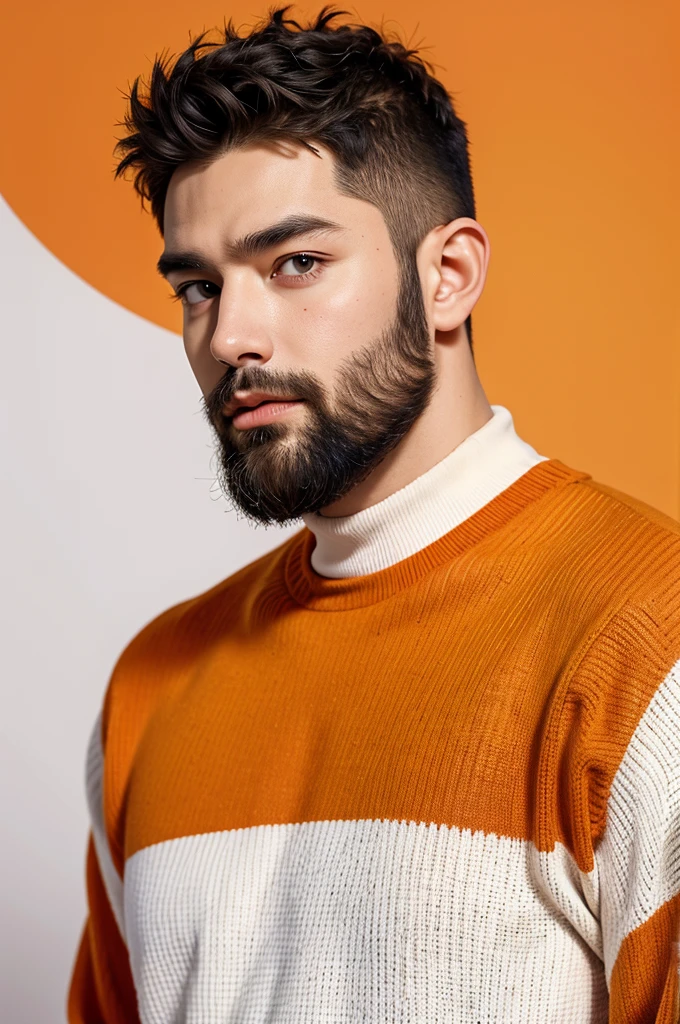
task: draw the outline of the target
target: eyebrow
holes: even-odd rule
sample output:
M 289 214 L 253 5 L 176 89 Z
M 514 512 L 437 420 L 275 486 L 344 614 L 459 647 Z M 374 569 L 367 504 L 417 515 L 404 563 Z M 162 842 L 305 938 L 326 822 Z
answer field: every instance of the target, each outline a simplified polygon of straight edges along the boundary
M 229 259 L 236 262 L 242 262 L 261 254 L 269 249 L 302 235 L 315 235 L 343 230 L 341 225 L 319 217 L 302 215 L 291 215 L 273 225 L 246 235 L 226 245 L 226 254 Z M 158 260 L 157 271 L 165 278 L 172 271 L 195 270 L 206 270 L 218 274 L 218 268 L 199 251 L 184 250 L 175 252 L 164 252 Z

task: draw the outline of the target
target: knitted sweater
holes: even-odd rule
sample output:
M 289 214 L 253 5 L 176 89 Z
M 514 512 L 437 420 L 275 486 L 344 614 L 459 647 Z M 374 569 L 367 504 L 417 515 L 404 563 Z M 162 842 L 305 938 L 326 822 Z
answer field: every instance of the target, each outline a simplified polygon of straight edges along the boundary
M 494 420 L 449 456 L 450 520 L 409 497 L 428 492 L 429 473 L 386 502 L 407 512 L 404 551 L 392 552 L 369 528 L 381 509 L 321 525 L 314 519 L 279 547 L 206 592 L 166 611 L 141 630 L 122 653 L 113 671 L 88 752 L 88 794 L 92 823 L 87 862 L 88 916 L 71 981 L 68 1012 L 70 1024 L 397 1024 L 605 1024 L 678 1024 L 680 909 L 680 526 L 660 513 L 553 459 L 533 458 L 521 441 L 493 467 L 508 420 L 496 406 Z M 480 459 L 489 469 L 471 486 Z

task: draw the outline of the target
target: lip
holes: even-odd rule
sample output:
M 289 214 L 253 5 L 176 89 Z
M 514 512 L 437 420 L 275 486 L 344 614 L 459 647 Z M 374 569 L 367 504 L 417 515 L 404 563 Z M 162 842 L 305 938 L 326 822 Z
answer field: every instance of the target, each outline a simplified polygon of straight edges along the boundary
M 295 396 L 283 396 L 262 392 L 253 391 L 251 392 L 236 392 L 229 403 L 223 409 L 223 414 L 227 417 L 233 417 L 240 408 L 251 408 L 258 405 L 263 402 L 284 402 L 299 401 Z
M 304 400 L 287 400 L 268 400 L 254 407 L 241 407 L 232 418 L 232 425 L 238 429 L 242 430 L 251 428 L 265 424 L 286 415 L 292 409 L 299 405 L 304 404 Z

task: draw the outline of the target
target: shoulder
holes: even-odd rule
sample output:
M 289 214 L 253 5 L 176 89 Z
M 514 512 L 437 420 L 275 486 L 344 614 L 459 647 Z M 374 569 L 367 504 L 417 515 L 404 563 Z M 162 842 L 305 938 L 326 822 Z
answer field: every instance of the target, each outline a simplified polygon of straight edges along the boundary
M 580 484 L 590 494 L 593 501 L 607 516 L 615 520 L 628 531 L 665 539 L 676 545 L 680 544 L 680 522 L 641 500 L 587 476 Z
M 600 616 L 608 617 L 625 606 L 665 608 L 668 614 L 680 618 L 680 523 L 641 500 L 591 478 L 585 473 L 576 473 L 567 486 L 556 489 L 546 502 L 538 502 L 531 517 L 521 524 L 522 548 L 531 550 L 538 575 L 560 589 L 571 608 L 570 595 L 583 602 L 582 610 L 591 607 Z
M 589 478 L 581 484 L 589 495 L 591 509 L 590 520 L 594 529 L 595 542 L 603 545 L 603 557 L 596 561 L 597 567 L 607 575 L 621 604 L 646 608 L 648 614 L 658 618 L 658 625 L 662 626 L 667 619 L 675 619 L 675 626 L 680 627 L 680 523 L 637 498 Z
M 146 719 L 159 696 L 177 679 L 187 672 L 210 647 L 245 627 L 248 618 L 259 599 L 280 593 L 283 601 L 287 594 L 283 578 L 283 567 L 291 549 L 300 543 L 305 531 L 299 531 L 276 548 L 201 593 L 169 607 L 144 625 L 131 639 L 120 654 L 113 669 L 106 692 L 103 711 L 103 731 L 107 733 L 112 717 L 131 714 L 138 719 Z
M 555 586 L 561 590 L 560 616 L 582 625 L 578 643 L 565 661 L 556 683 L 543 744 L 544 767 L 564 807 L 568 807 L 573 833 L 565 838 L 587 870 L 592 870 L 592 843 L 601 840 L 612 801 L 621 788 L 638 793 L 636 808 L 667 798 L 669 768 L 680 781 L 680 751 L 677 740 L 680 717 L 680 523 L 634 497 L 586 477 L 563 489 L 559 508 L 548 513 L 555 538 L 553 544 Z M 551 534 L 541 523 L 540 532 L 544 540 Z M 585 824 L 579 819 L 585 808 L 590 819 Z
M 595 743 L 583 761 L 593 765 L 593 748 L 608 761 L 609 771 L 602 772 L 602 781 L 616 771 L 634 734 L 646 737 L 662 733 L 671 721 L 680 722 L 680 523 L 651 506 L 627 494 L 588 478 L 577 483 L 571 500 L 577 509 L 570 543 L 578 550 L 577 571 L 586 584 L 581 599 L 587 604 L 587 590 L 601 592 L 598 608 L 602 613 L 593 623 L 591 633 L 566 671 L 563 712 L 571 722 L 570 736 L 588 737 Z

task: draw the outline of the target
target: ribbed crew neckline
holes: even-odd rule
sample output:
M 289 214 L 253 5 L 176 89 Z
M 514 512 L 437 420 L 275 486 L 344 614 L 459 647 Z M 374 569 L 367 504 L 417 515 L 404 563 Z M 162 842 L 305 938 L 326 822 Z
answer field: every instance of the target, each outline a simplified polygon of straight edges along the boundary
M 511 413 L 503 406 L 491 405 L 492 416 L 436 464 L 406 485 L 382 500 L 354 514 L 338 517 L 328 517 L 318 514 L 307 514 L 302 517 L 305 525 L 315 535 L 316 543 L 311 554 L 312 569 L 323 577 L 342 578 L 372 574 L 405 559 L 447 533 L 490 501 L 536 464 L 546 459 L 517 435 Z
M 299 604 L 316 611 L 343 611 L 363 607 L 383 601 L 415 583 L 427 573 L 448 561 L 459 556 L 489 535 L 500 529 L 526 508 L 550 492 L 570 483 L 590 479 L 590 474 L 572 469 L 555 459 L 546 459 L 539 462 L 481 508 L 438 539 L 411 555 L 382 570 L 367 575 L 342 578 L 327 578 L 316 573 L 311 564 L 311 555 L 317 539 L 307 527 L 294 536 L 284 564 L 285 584 L 292 598 Z

